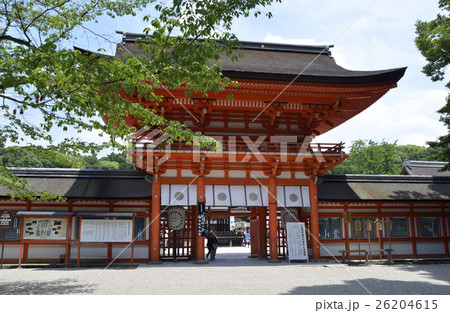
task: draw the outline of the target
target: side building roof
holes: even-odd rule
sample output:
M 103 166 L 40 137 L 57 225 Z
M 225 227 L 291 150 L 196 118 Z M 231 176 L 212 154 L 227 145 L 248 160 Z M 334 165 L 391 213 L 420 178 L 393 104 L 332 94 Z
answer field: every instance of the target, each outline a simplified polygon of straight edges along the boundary
M 70 199 L 151 199 L 152 191 L 151 178 L 146 173 L 133 170 L 105 170 L 91 169 L 27 168 L 9 168 L 17 176 L 25 179 L 39 191 L 46 191 L 58 194 Z M 0 186 L 0 197 L 5 197 L 8 192 L 4 187 Z
M 450 176 L 450 171 L 439 172 L 439 170 L 445 166 L 448 162 L 425 161 L 406 161 L 401 174 L 404 175 L 417 175 L 440 176 Z
M 413 176 L 391 175 L 343 175 L 325 175 L 321 184 L 318 185 L 318 193 L 319 201 L 403 201 L 450 201 L 450 177 L 434 176 Z
M 19 177 L 24 178 L 39 191 L 48 191 L 72 199 L 112 199 L 134 200 L 151 199 L 151 177 L 144 172 L 129 170 L 102 170 L 80 169 L 9 168 Z M 450 201 L 450 177 L 440 176 L 415 176 L 393 175 L 324 175 L 318 186 L 319 201 L 354 201 L 358 202 L 379 201 Z M 0 197 L 6 197 L 7 190 L 0 186 Z

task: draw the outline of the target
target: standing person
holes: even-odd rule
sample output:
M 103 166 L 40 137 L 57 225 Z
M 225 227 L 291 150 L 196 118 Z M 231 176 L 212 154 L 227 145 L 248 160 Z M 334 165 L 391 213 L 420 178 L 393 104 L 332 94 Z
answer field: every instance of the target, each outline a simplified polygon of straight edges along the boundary
M 214 233 L 215 232 L 211 230 L 208 236 L 207 240 L 207 244 L 208 252 L 206 257 L 207 257 L 208 259 L 209 255 L 211 255 L 211 260 L 214 260 L 215 258 L 217 247 L 218 240 Z
M 245 234 L 245 242 L 246 246 L 250 246 L 251 236 L 249 231 L 248 230 Z

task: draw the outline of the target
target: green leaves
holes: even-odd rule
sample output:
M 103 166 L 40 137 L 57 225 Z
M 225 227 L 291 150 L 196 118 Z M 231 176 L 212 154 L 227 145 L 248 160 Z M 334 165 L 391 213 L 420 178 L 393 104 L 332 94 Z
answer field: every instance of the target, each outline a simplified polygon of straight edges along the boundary
M 92 0 L 82 1 L 54 0 L 17 0 L 0 2 L 0 107 L 5 121 L 0 128 L 0 138 L 7 138 L 14 144 L 22 144 L 27 139 L 47 141 L 53 150 L 73 155 L 79 152 L 95 153 L 104 147 L 69 138 L 58 144 L 53 143 L 52 131 L 74 131 L 80 133 L 95 130 L 102 134 L 109 135 L 109 147 L 125 149 L 125 143 L 134 128 L 127 125 L 126 120 L 132 118 L 138 122 L 138 126 L 150 126 L 171 134 L 172 140 L 193 140 L 198 136 L 179 123 L 168 121 L 145 107 L 145 102 L 155 104 L 163 100 L 154 93 L 154 88 L 163 85 L 169 88 L 186 87 L 187 93 L 196 92 L 212 94 L 223 89 L 232 82 L 221 74 L 220 55 L 225 54 L 235 60 L 242 56 L 234 51 L 238 44 L 236 36 L 230 32 L 233 19 L 241 16 L 262 15 L 260 8 L 280 0 L 184 0 L 157 2 L 150 0 Z M 105 15 L 116 17 L 134 15 L 136 11 L 146 9 L 149 4 L 153 5 L 152 15 L 147 14 L 143 19 L 151 24 L 144 31 L 149 37 L 136 41 L 137 49 L 132 55 L 127 51 L 122 51 L 119 58 L 106 56 L 73 49 L 75 32 L 79 28 L 86 29 L 86 23 Z M 217 145 L 216 141 L 202 136 L 199 141 L 203 145 Z M 133 103 L 126 95 L 138 95 L 141 100 Z M 30 124 L 27 118 L 31 116 L 37 121 Z
M 417 36 L 415 42 L 417 47 L 428 62 L 423 68 L 423 72 L 434 81 L 444 80 L 447 69 L 450 63 L 450 0 L 439 0 L 439 8 L 444 11 L 443 14 L 438 14 L 436 19 L 428 22 L 420 21 L 416 21 L 416 32 Z M 450 170 L 450 97 L 449 95 L 446 105 L 438 111 L 441 115 L 440 120 L 447 126 L 448 134 L 437 138 L 437 141 L 427 143 L 432 147 L 444 149 L 440 156 L 443 161 L 449 162 L 441 171 Z M 450 89 L 450 81 L 446 86 Z

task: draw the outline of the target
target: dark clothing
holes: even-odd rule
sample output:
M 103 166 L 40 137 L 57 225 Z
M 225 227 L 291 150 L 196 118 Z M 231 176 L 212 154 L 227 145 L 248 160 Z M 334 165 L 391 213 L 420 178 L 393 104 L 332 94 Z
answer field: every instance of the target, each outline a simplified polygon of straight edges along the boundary
M 217 248 L 218 239 L 217 238 L 215 235 L 209 235 L 207 238 L 207 244 L 208 252 L 206 257 L 208 258 L 211 253 L 211 259 L 214 260 Z
M 218 240 L 216 236 L 214 234 L 212 237 L 210 236 L 207 237 L 207 247 L 209 250 L 213 248 L 214 247 L 214 243 L 217 244 L 218 242 Z

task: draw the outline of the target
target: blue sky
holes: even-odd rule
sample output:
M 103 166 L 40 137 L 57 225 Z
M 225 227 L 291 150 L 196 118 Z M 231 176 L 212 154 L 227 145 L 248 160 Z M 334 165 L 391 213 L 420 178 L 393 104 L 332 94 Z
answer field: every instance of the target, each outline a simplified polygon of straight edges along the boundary
M 337 142 L 344 141 L 348 147 L 355 139 L 398 140 L 398 144 L 408 144 L 425 145 L 427 140 L 433 140 L 438 136 L 447 132 L 436 111 L 444 105 L 447 92 L 443 82 L 433 82 L 420 71 L 426 62 L 414 45 L 415 31 L 414 23 L 419 19 L 426 20 L 433 19 L 439 11 L 437 7 L 437 0 L 319 0 L 284 0 L 281 4 L 277 3 L 270 7 L 263 8 L 263 11 L 270 11 L 274 14 L 272 20 L 265 17 L 238 19 L 233 25 L 233 30 L 240 40 L 300 44 L 334 44 L 332 54 L 338 64 L 350 70 L 375 70 L 408 66 L 406 74 L 400 81 L 397 88 L 392 90 L 385 96 L 362 113 L 331 131 L 316 138 L 318 142 Z M 98 22 L 86 25 L 96 32 L 109 36 L 117 30 L 140 33 L 146 25 L 142 20 L 142 13 L 137 16 L 114 19 L 102 18 Z M 82 35 L 72 44 L 95 50 L 100 43 L 93 34 Z M 83 134 L 83 139 L 100 140 L 95 132 L 90 134 Z M 115 44 L 103 45 L 109 54 L 114 54 Z M 122 40 L 120 35 L 115 35 L 113 42 Z

